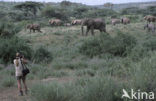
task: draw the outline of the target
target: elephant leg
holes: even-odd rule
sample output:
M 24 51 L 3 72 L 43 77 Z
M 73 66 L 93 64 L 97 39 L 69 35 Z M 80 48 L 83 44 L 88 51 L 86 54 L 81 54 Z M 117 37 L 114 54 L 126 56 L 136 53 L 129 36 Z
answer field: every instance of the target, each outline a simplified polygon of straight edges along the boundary
M 33 29 L 33 32 L 35 32 L 35 29 Z
M 91 28 L 87 27 L 86 36 L 87 36 L 90 29 Z
M 91 33 L 94 37 L 94 28 L 91 28 Z

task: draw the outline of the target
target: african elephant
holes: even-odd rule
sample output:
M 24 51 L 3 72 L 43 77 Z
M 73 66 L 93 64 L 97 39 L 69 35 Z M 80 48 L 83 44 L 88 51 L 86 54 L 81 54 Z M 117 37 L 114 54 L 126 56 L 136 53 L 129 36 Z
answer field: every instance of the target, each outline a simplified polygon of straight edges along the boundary
M 125 25 L 130 23 L 130 19 L 126 17 L 125 17 L 121 19 L 121 23 Z
M 78 19 L 74 20 L 71 22 L 71 25 L 81 25 L 82 20 Z
M 150 23 L 151 22 L 155 22 L 156 21 L 156 17 L 149 15 L 148 15 L 144 17 L 144 21 L 145 20 Z
M 155 32 L 156 28 L 155 24 L 149 23 L 151 24 L 146 24 L 144 25 L 144 29 L 146 29 L 147 28 L 149 32 L 151 32 L 149 31 Z
M 51 19 L 53 20 L 49 20 L 49 24 L 52 26 L 59 26 L 63 24 L 63 22 L 59 19 Z
M 28 29 L 30 29 L 30 33 L 32 29 L 34 33 L 36 29 L 38 32 L 43 32 L 40 30 L 41 28 L 39 24 L 29 24 L 25 27 Z
M 120 19 L 112 19 L 111 21 L 112 25 L 115 25 L 120 23 L 121 22 Z
M 87 36 L 89 31 L 91 30 L 91 34 L 94 35 L 94 29 L 97 29 L 101 32 L 106 32 L 106 26 L 105 21 L 100 18 L 93 19 L 89 18 L 85 19 L 84 19 L 81 24 L 82 35 L 84 35 L 83 30 L 83 26 L 87 26 L 86 36 Z

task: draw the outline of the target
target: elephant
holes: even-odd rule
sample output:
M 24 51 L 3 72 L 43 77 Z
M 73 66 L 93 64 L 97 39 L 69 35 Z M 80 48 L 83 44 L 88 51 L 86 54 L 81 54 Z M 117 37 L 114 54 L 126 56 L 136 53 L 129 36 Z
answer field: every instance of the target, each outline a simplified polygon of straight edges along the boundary
M 69 23 L 65 23 L 64 26 L 69 27 L 72 25 Z
M 89 31 L 91 30 L 91 34 L 94 35 L 94 29 L 97 29 L 101 32 L 106 32 L 106 26 L 105 21 L 100 18 L 93 19 L 91 18 L 87 18 L 83 20 L 81 24 L 82 35 L 84 35 L 83 30 L 83 26 L 87 26 L 86 36 L 87 36 Z
M 149 32 L 151 32 L 149 31 L 155 32 L 156 28 L 155 24 L 149 23 L 151 24 L 146 24 L 144 25 L 144 29 L 146 29 L 147 28 Z
M 156 21 L 156 17 L 149 15 L 148 15 L 144 17 L 144 20 L 148 21 L 147 22 L 147 23 L 154 22 Z
M 115 25 L 120 23 L 121 22 L 120 19 L 112 19 L 111 21 L 112 25 L 114 25 L 115 27 Z
M 74 20 L 71 22 L 71 25 L 81 25 L 82 20 L 78 19 Z
M 63 22 L 59 19 L 51 19 L 53 20 L 49 20 L 49 24 L 52 26 L 59 26 L 63 24 Z
M 43 32 L 40 30 L 41 28 L 39 24 L 29 24 L 25 27 L 28 29 L 30 29 L 30 33 L 32 29 L 34 33 L 36 29 L 38 32 Z
M 130 19 L 126 17 L 125 17 L 121 19 L 121 23 L 125 25 L 130 23 Z

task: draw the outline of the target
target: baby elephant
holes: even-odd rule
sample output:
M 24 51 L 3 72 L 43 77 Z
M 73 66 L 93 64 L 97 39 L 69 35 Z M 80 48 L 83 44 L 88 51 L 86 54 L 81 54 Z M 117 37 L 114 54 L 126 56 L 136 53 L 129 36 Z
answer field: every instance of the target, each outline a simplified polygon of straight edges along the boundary
M 149 31 L 155 32 L 156 28 L 155 24 L 149 23 L 151 24 L 148 24 L 144 25 L 144 29 L 146 29 L 147 28 L 149 32 L 151 32 Z
M 30 33 L 32 29 L 34 33 L 36 29 L 38 32 L 43 32 L 40 30 L 41 28 L 39 24 L 28 24 L 30 25 L 26 25 L 28 26 L 25 28 L 30 29 Z

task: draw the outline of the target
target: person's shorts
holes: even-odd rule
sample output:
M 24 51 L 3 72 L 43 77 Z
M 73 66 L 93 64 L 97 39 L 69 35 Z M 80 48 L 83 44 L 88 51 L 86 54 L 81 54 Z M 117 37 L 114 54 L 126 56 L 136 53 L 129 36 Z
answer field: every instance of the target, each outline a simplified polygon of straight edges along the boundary
M 26 77 L 24 76 L 16 76 L 17 80 L 25 80 Z

